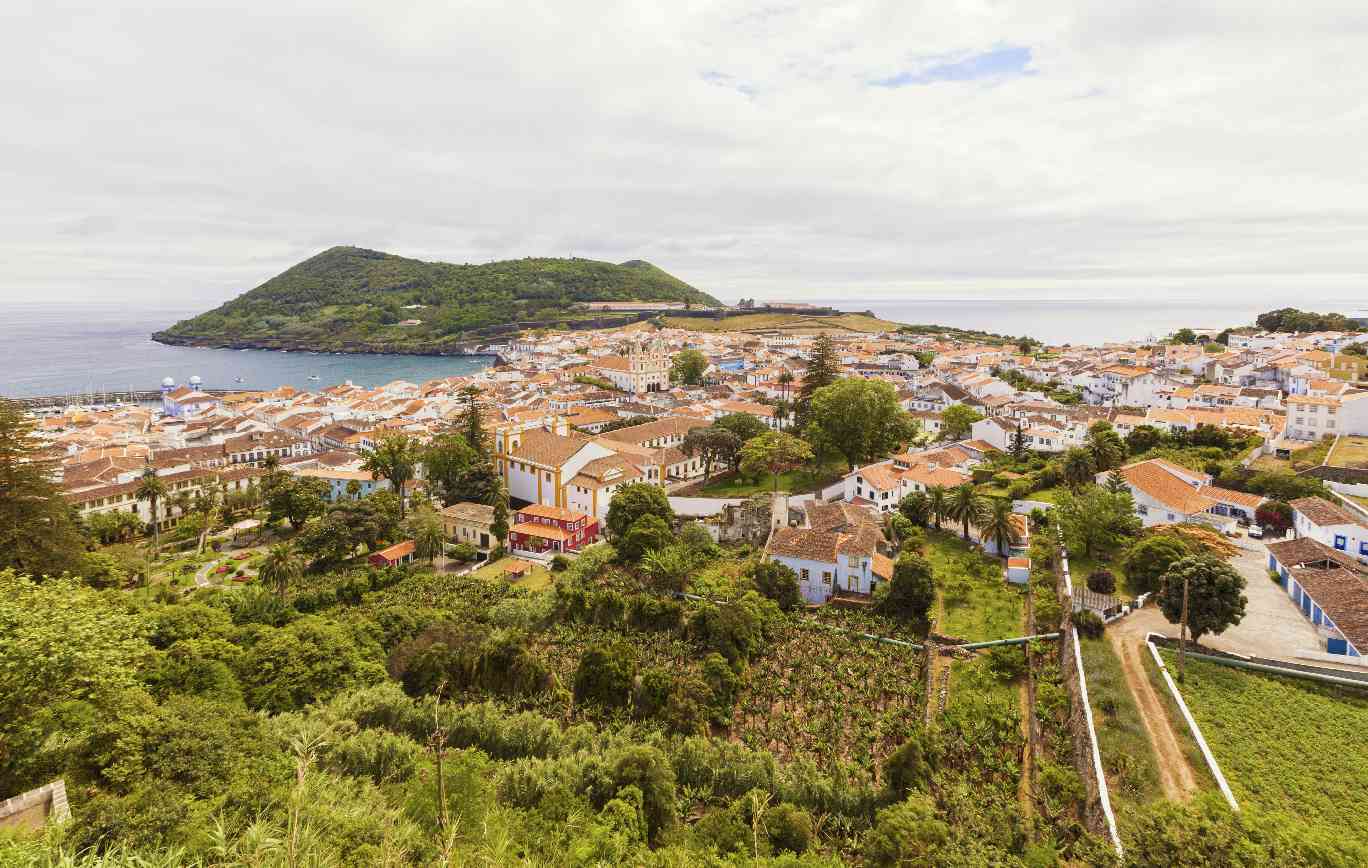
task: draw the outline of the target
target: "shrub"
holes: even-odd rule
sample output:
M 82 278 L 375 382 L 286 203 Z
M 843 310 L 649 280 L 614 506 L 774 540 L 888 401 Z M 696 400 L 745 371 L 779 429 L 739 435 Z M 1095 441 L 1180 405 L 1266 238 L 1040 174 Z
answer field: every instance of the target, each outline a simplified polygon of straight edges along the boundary
M 1089 574 L 1086 581 L 1087 588 L 1094 593 L 1103 594 L 1115 594 L 1116 586 L 1115 576 L 1110 571 L 1103 569 L 1098 569 Z
M 568 569 L 571 563 L 570 559 L 563 554 L 556 554 L 552 559 L 550 565 L 551 572 L 563 572 Z
M 1026 662 L 1024 650 L 1021 646 L 1014 645 L 996 646 L 987 651 L 987 668 L 997 677 L 1005 681 L 1012 681 L 1024 675 L 1026 671 Z
M 934 733 L 922 727 L 915 727 L 905 742 L 884 761 L 884 779 L 893 798 L 901 800 L 914 791 L 925 791 L 931 781 L 935 759 L 935 746 Z
M 788 611 L 797 607 L 803 602 L 799 592 L 797 574 L 786 565 L 773 561 L 765 560 L 750 565 L 746 570 L 745 575 L 755 590 L 777 603 L 781 610 Z
M 811 843 L 813 835 L 813 820 L 809 813 L 789 803 L 780 803 L 765 814 L 764 823 L 772 849 L 777 852 L 789 852 L 800 854 L 806 851 Z
M 474 561 L 478 556 L 478 551 L 475 546 L 467 542 L 461 542 L 453 545 L 448 548 L 448 556 L 453 559 L 463 562 L 467 562 Z
M 625 705 L 631 699 L 636 671 L 636 664 L 631 647 L 624 642 L 610 644 L 595 644 L 586 649 L 578 665 L 574 680 L 574 696 L 577 701 L 596 702 L 609 707 Z
M 1100 638 L 1104 632 L 1105 624 L 1097 614 L 1089 610 L 1082 610 L 1074 614 L 1073 622 L 1080 635 L 1092 639 Z

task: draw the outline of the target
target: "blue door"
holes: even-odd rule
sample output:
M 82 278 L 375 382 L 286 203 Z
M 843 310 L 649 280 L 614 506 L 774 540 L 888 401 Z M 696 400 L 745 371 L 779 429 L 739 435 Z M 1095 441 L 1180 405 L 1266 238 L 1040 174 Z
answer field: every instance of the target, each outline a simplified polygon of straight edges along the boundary
M 1309 595 L 1303 593 L 1301 600 L 1301 607 L 1304 615 L 1310 616 L 1312 601 Z
M 1347 653 L 1347 640 L 1343 638 L 1329 638 L 1327 641 L 1327 652 L 1331 654 L 1340 654 L 1342 655 Z

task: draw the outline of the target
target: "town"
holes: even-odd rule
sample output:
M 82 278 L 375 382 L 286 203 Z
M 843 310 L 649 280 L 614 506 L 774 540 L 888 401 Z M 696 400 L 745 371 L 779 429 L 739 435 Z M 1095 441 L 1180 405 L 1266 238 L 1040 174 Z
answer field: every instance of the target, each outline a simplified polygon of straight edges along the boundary
M 828 754 L 818 765 L 880 811 L 823 803 L 774 783 L 773 826 L 727 844 L 745 792 L 700 794 L 690 843 L 720 852 L 853 852 L 872 864 L 903 864 L 938 838 L 906 840 L 909 805 L 971 823 L 950 792 L 1007 756 L 987 784 L 1013 831 L 972 833 L 1005 855 L 1030 838 L 1059 858 L 1094 865 L 1152 845 L 1154 805 L 1205 798 L 1275 803 L 1297 796 L 1298 774 L 1274 793 L 1245 745 L 1222 744 L 1221 668 L 1234 662 L 1342 686 L 1368 683 L 1368 330 L 1184 329 L 1159 341 L 1059 346 L 921 327 L 866 330 L 819 325 L 798 328 L 686 329 L 653 319 L 610 330 L 534 330 L 486 348 L 499 363 L 475 374 L 415 382 L 241 391 L 163 380 L 159 403 L 63 404 L 8 411 L 51 491 L 67 505 L 87 552 L 63 558 L 19 547 L 11 565 L 34 576 L 62 574 L 106 608 L 113 590 L 168 614 L 188 605 L 223 624 L 212 652 L 198 627 L 157 647 L 166 684 L 188 677 L 176 664 L 231 682 L 236 714 L 346 714 L 342 690 L 392 683 L 407 715 L 435 701 L 488 701 L 491 716 L 531 713 L 605 728 L 631 718 L 679 738 L 708 736 L 791 764 Z M 657 845 L 685 821 L 671 797 L 637 789 L 638 841 Z M 57 783 L 25 792 L 10 812 L 64 813 L 70 797 Z M 268 674 L 321 657 L 335 657 L 328 674 L 285 685 Z M 378 660 L 360 659 L 343 632 L 365 614 Z M 10 574 L 12 599 L 43 600 L 59 583 L 32 583 Z M 1360 742 L 1353 759 L 1323 782 L 1332 795 L 1368 763 Z M 1342 700 L 1365 722 L 1362 699 L 1328 699 L 1306 687 L 1297 714 Z M 1345 813 L 1318 801 L 1303 817 L 1340 821 Z M 812 814 L 821 810 L 847 824 L 818 834 Z M 197 691 L 156 682 L 149 688 L 158 700 Z M 975 720 L 1001 730 L 969 736 Z M 417 721 L 391 737 L 418 738 Z M 10 773 L 10 789 L 37 779 Z

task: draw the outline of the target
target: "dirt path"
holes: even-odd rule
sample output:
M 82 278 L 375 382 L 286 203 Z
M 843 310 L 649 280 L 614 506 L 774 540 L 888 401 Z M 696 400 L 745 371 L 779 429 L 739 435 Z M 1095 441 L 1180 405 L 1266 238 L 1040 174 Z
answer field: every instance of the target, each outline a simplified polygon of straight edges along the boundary
M 1128 685 L 1137 702 L 1143 724 L 1155 755 L 1161 783 L 1166 797 L 1171 800 L 1182 801 L 1190 797 L 1198 788 L 1197 778 L 1185 755 L 1170 721 L 1162 699 L 1154 688 L 1145 670 L 1142 655 L 1148 652 L 1141 637 L 1123 629 L 1117 624 L 1106 632 L 1120 661 Z
M 1018 791 L 1018 800 L 1024 816 L 1029 816 L 1033 813 L 1034 805 L 1032 789 L 1033 764 L 1032 735 L 1030 729 L 1030 703 L 1028 686 L 1024 678 L 1019 691 L 1019 699 L 1021 715 L 1021 727 L 1024 744 L 1022 758 L 1022 768 Z

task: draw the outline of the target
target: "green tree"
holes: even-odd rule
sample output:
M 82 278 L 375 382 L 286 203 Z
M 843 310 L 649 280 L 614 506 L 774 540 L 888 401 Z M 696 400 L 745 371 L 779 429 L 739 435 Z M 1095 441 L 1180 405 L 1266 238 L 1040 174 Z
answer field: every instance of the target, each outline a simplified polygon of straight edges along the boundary
M 704 375 L 709 363 L 706 356 L 701 352 L 695 349 L 685 349 L 671 357 L 670 378 L 672 383 L 690 386 L 697 386 L 702 384 Z
M 159 551 L 159 527 L 161 520 L 161 505 L 165 503 L 168 491 L 164 482 L 156 473 L 155 469 L 149 464 L 144 470 L 135 493 L 136 500 L 148 502 L 151 519 L 150 524 L 153 536 L 153 551 Z
M 373 447 L 364 453 L 362 467 L 378 477 L 389 481 L 395 493 L 400 499 L 400 515 L 402 519 L 405 511 L 406 485 L 413 479 L 422 456 L 422 452 L 417 442 L 406 434 L 391 434 L 380 439 Z
M 684 590 L 694 564 L 694 559 L 687 547 L 680 544 L 668 544 L 663 547 L 647 550 L 641 559 L 640 566 L 652 589 L 659 592 L 679 592 Z M 630 530 L 626 538 L 628 545 L 633 544 L 635 528 Z
M 631 646 L 624 642 L 590 644 L 581 656 L 573 681 L 574 698 L 578 702 L 592 702 L 608 707 L 618 707 L 626 705 L 631 701 L 633 690 L 633 681 L 636 675 L 636 661 Z
M 993 498 L 981 527 L 983 539 L 992 541 L 998 552 L 1005 559 L 1009 557 L 1011 547 L 1020 541 L 1020 535 L 1017 529 L 1011 501 L 1004 498 Z
M 926 491 L 929 514 L 936 530 L 940 530 L 942 521 L 951 518 L 950 507 L 950 497 L 948 489 L 941 485 L 933 485 L 928 487 Z
M 1188 590 L 1188 628 L 1193 642 L 1198 642 L 1206 633 L 1221 634 L 1227 627 L 1240 623 L 1246 612 L 1247 599 L 1243 592 L 1247 582 L 1228 562 L 1210 554 L 1189 556 L 1172 564 L 1162 577 L 1157 599 L 1162 612 L 1171 623 L 1178 624 L 1181 618 L 1185 583 Z
M 823 387 L 813 394 L 808 410 L 808 427 L 817 429 L 821 438 L 833 444 L 845 458 L 851 469 L 895 450 L 917 434 L 918 426 L 900 405 L 896 391 L 892 385 L 882 381 L 850 378 Z
M 863 854 L 868 865 L 892 868 L 896 866 L 935 865 L 943 862 L 939 855 L 950 840 L 950 827 L 939 819 L 934 801 L 929 795 L 919 793 L 878 812 L 874 826 L 863 839 Z
M 432 508 L 423 508 L 415 511 L 409 522 L 409 533 L 414 541 L 416 555 L 431 564 L 444 551 L 445 536 L 441 518 Z
M 423 451 L 423 463 L 427 481 L 446 507 L 459 502 L 467 493 L 465 484 L 467 475 L 473 466 L 482 459 L 480 455 L 470 446 L 467 433 L 448 431 L 433 438 Z
M 295 539 L 299 551 L 309 557 L 315 568 L 336 565 L 352 557 L 355 553 L 358 542 L 344 513 L 330 512 L 324 516 L 307 523 Z
M 1025 434 L 1022 423 L 1019 419 L 1009 444 L 1009 454 L 1015 459 L 1020 460 L 1024 458 L 1028 451 Z
M 1139 425 L 1134 427 L 1126 437 L 1126 445 L 1130 455 L 1136 456 L 1155 448 L 1163 443 L 1163 432 L 1151 425 Z
M 719 463 L 734 464 L 742 445 L 740 438 L 732 431 L 713 425 L 694 428 L 687 433 L 680 447 L 684 455 L 688 457 L 699 456 L 703 462 L 705 483 L 710 478 L 714 465 Z
M 741 413 L 732 413 L 721 417 L 713 423 L 716 427 L 729 431 L 737 437 L 742 445 L 769 430 L 767 426 L 757 417 L 749 413 L 739 412 Z
M 1095 472 L 1092 455 L 1084 448 L 1072 448 L 1066 451 L 1062 459 L 1062 474 L 1070 489 L 1076 492 L 1082 487 L 1092 481 Z
M 966 439 L 971 435 L 972 425 L 984 418 L 983 414 L 968 405 L 962 404 L 952 404 L 941 413 L 941 428 L 940 435 L 941 439 L 949 441 Z
M 902 552 L 895 562 L 893 574 L 886 593 L 880 600 L 880 608 L 887 613 L 900 618 L 925 624 L 936 599 L 936 587 L 931 564 L 926 558 L 911 552 Z
M 482 459 L 486 459 L 490 453 L 488 434 L 484 431 L 480 402 L 481 393 L 478 387 L 471 385 L 462 389 L 461 394 L 465 402 L 465 406 L 462 417 L 462 427 L 465 441 L 475 455 Z
M 1100 420 L 1091 425 L 1085 440 L 1085 446 L 1092 459 L 1094 472 L 1102 472 L 1119 466 L 1126 455 L 1126 446 L 1108 421 Z
M 352 628 L 316 617 L 307 617 L 277 629 L 268 629 L 244 655 L 238 675 L 244 687 L 247 703 L 252 708 L 273 713 L 297 710 L 349 688 L 377 683 L 385 678 L 379 647 L 360 626 Z
M 1197 339 L 1196 333 L 1190 328 L 1184 327 L 1175 332 L 1173 336 L 1174 341 L 1181 344 L 1190 345 L 1196 343 Z
M 283 475 L 266 490 L 266 504 L 271 522 L 286 519 L 292 527 L 298 529 L 309 519 L 322 513 L 327 508 L 328 484 L 323 480 L 311 477 L 292 477 Z
M 353 500 L 359 499 L 362 489 L 361 483 L 355 479 L 350 479 L 347 484 L 345 490 L 348 497 Z
M 657 552 L 669 546 L 673 542 L 674 537 L 669 525 L 658 514 L 650 513 L 637 519 L 623 536 L 615 543 L 620 561 L 627 563 L 638 563 L 651 552 Z
M 982 496 L 978 493 L 972 482 L 966 482 L 952 489 L 948 505 L 949 517 L 961 523 L 963 539 L 968 541 L 970 525 L 978 526 L 983 523 L 987 507 Z
M 931 504 L 926 492 L 914 491 L 903 497 L 898 507 L 901 514 L 913 524 L 919 527 L 925 527 L 931 519 Z
M 80 571 L 85 543 L 72 511 L 52 480 L 55 468 L 53 461 L 42 453 L 40 441 L 33 434 L 35 423 L 17 403 L 0 397 L 0 569 L 10 568 L 39 577 Z
M 290 585 L 298 581 L 302 575 L 302 567 L 291 546 L 287 543 L 281 543 L 271 547 L 261 564 L 258 573 L 259 579 L 265 584 L 274 588 L 279 598 L 283 600 Z
M 674 514 L 664 490 L 657 486 L 646 483 L 632 483 L 624 486 L 615 493 L 610 503 L 605 522 L 610 537 L 615 540 L 622 536 L 642 517 L 649 514 L 658 516 L 667 524 L 673 521 Z
M 798 411 L 797 415 L 800 427 L 806 426 L 808 408 L 812 399 L 818 390 L 836 382 L 841 373 L 841 365 L 829 336 L 825 334 L 819 334 L 814 341 L 797 401 Z
M 748 565 L 744 575 L 757 592 L 774 601 L 782 611 L 790 611 L 801 605 L 802 599 L 799 589 L 797 574 L 790 568 L 783 564 L 768 560 L 760 560 Z
M 1108 475 L 1105 485 L 1106 490 L 1115 494 L 1126 493 L 1130 491 L 1129 484 L 1124 475 L 1117 469 L 1113 469 Z
M 762 471 L 772 475 L 774 482 L 774 490 L 777 494 L 781 474 L 812 460 L 813 453 L 809 445 L 801 439 L 781 431 L 768 431 L 746 442 L 741 451 L 741 470 L 745 475 L 758 477 Z
M 499 480 L 494 493 L 492 505 L 493 513 L 491 524 L 491 533 L 496 542 L 497 547 L 501 549 L 506 545 L 509 529 L 510 504 L 507 489 L 502 480 Z
M 1129 493 L 1114 494 L 1099 486 L 1089 484 L 1079 491 L 1061 493 L 1051 519 L 1058 523 L 1070 553 L 1086 556 L 1112 551 L 1139 531 L 1142 522 L 1134 512 L 1134 503 Z
M 1191 554 L 1186 544 L 1177 537 L 1166 534 L 1153 534 L 1138 540 L 1130 546 L 1122 560 L 1122 566 L 1131 592 L 1136 594 L 1156 591 L 1160 588 L 1162 575 L 1175 563 Z

